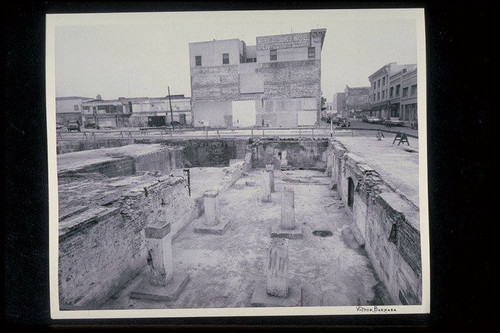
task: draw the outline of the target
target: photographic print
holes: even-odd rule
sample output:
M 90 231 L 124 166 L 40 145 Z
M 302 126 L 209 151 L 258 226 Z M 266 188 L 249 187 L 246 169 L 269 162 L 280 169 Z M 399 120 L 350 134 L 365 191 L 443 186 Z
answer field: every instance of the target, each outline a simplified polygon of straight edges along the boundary
M 54 319 L 79 318 L 192 317 L 426 313 L 430 312 L 427 182 L 425 27 L 423 9 L 313 10 L 47 14 L 46 71 L 50 206 L 50 264 L 51 314 Z

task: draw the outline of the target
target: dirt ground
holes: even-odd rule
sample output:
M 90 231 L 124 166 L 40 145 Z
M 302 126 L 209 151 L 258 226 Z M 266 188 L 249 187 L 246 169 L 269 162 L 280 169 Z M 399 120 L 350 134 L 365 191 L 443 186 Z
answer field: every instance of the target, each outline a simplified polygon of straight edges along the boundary
M 260 178 L 263 171 L 258 169 L 241 178 L 249 182 L 241 188 L 234 186 L 220 197 L 220 218 L 230 222 L 225 235 L 200 234 L 193 231 L 198 219 L 188 225 L 173 241 L 174 272 L 184 272 L 190 274 L 190 281 L 176 301 L 164 302 L 130 299 L 130 294 L 146 274 L 145 269 L 140 275 L 105 304 L 102 309 L 158 309 L 251 307 L 251 299 L 256 283 L 265 277 L 264 265 L 267 246 L 271 243 L 270 230 L 272 226 L 280 223 L 282 186 L 291 186 L 295 193 L 295 211 L 296 225 L 303 228 L 304 239 L 289 240 L 289 278 L 302 286 L 302 306 L 343 306 L 388 304 L 387 292 L 381 285 L 364 251 L 355 241 L 350 230 L 348 217 L 344 210 L 344 206 L 337 192 L 328 189 L 329 178 L 317 170 L 275 171 L 276 192 L 272 194 L 272 202 L 265 203 L 260 201 Z M 211 187 L 221 178 L 222 169 L 216 168 L 197 168 L 192 170 L 191 180 L 195 197 Z M 324 237 L 312 235 L 315 230 L 331 231 L 331 236 Z

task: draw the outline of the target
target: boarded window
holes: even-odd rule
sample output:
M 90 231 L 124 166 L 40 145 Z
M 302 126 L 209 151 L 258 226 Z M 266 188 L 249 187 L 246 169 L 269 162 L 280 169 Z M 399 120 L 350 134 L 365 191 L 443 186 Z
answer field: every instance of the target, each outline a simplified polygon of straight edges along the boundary
M 315 53 L 315 47 L 309 47 L 308 50 L 308 59 L 312 59 L 316 58 Z
M 198 66 L 202 66 L 202 60 L 201 56 L 195 56 L 195 65 Z
M 277 60 L 277 50 L 275 49 L 271 49 L 270 52 L 270 60 L 273 61 Z
M 223 53 L 222 56 L 222 63 L 225 64 L 229 64 L 229 53 Z

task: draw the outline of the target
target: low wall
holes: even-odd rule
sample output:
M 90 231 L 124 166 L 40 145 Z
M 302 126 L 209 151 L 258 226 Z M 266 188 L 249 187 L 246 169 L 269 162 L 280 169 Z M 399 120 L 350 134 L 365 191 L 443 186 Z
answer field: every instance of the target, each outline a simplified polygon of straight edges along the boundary
M 107 202 L 103 207 L 91 202 L 75 214 L 63 216 L 59 223 L 59 296 L 61 309 L 76 309 L 95 308 L 99 306 L 139 273 L 147 263 L 144 230 L 150 218 L 161 208 L 169 212 L 166 217 L 172 224 L 172 232 L 174 236 L 197 216 L 197 210 L 193 199 L 188 196 L 185 180 L 181 177 L 144 175 L 129 178 L 134 181 L 139 178 L 132 188 L 124 189 L 120 186 L 116 191 L 120 193 L 113 202 Z
M 328 161 L 331 169 L 332 185 L 336 186 L 339 193 L 346 206 L 346 210 L 352 221 L 351 228 L 357 240 L 365 249 L 379 278 L 384 284 L 395 304 L 408 305 L 422 304 L 422 287 L 419 212 L 412 204 L 389 188 L 380 177 L 378 173 L 359 157 L 347 151 L 343 145 L 335 141 L 331 141 L 328 150 L 330 157 Z

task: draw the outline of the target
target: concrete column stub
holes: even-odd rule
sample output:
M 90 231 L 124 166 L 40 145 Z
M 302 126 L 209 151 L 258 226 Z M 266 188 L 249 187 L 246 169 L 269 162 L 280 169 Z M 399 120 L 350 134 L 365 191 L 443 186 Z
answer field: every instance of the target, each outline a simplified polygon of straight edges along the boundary
M 205 224 L 210 225 L 217 225 L 219 221 L 219 205 L 218 190 L 211 190 L 204 193 L 204 200 L 205 220 Z
M 172 278 L 173 274 L 172 249 L 171 241 L 172 237 L 170 231 L 170 224 L 169 222 L 162 225 L 151 225 L 146 227 L 145 231 L 147 254 L 147 263 L 149 268 L 148 279 L 149 283 L 154 286 L 166 286 Z
M 294 191 L 292 187 L 285 186 L 282 193 L 281 198 L 281 228 L 285 230 L 290 230 L 295 228 L 294 200 Z
M 284 238 L 272 238 L 268 251 L 266 270 L 266 290 L 267 294 L 278 297 L 287 297 L 288 295 L 289 284 L 288 277 L 288 265 L 289 261 L 288 254 L 288 239 Z
M 271 193 L 274 193 L 275 191 L 275 184 L 274 169 L 275 171 L 274 165 L 266 165 L 266 170 L 269 174 L 269 178 Z
M 271 171 L 270 173 L 267 169 L 262 172 L 261 181 L 261 200 L 264 202 L 271 202 L 272 200 L 271 193 Z

